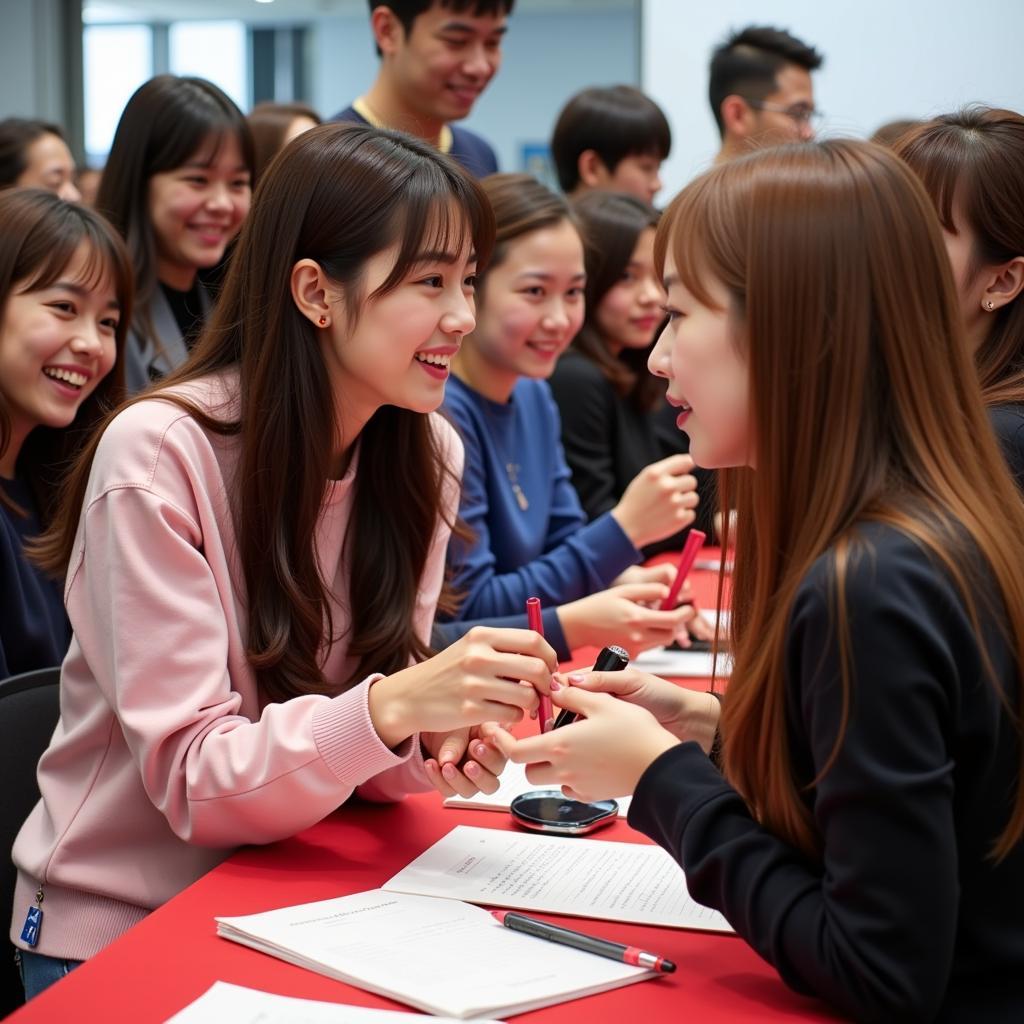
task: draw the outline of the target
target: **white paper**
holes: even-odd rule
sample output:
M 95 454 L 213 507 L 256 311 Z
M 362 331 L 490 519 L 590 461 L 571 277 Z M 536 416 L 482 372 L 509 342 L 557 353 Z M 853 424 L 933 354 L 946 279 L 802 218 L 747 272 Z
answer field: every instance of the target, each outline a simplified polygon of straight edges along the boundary
M 526 778 L 526 766 L 509 762 L 500 776 L 500 788 L 493 794 L 479 793 L 469 798 L 457 796 L 448 797 L 443 801 L 446 807 L 459 807 L 480 810 L 508 811 L 512 800 L 524 793 L 542 789 L 557 788 L 548 786 L 539 786 L 528 782 Z M 619 806 L 618 817 L 626 818 L 631 800 L 630 796 L 615 798 Z
M 519 1013 L 654 977 L 649 971 L 515 932 L 500 925 L 488 912 L 460 901 L 376 890 L 245 917 L 217 918 L 218 934 L 301 966 L 433 1013 L 464 1019 Z
M 710 652 L 682 650 L 669 650 L 664 647 L 657 647 L 644 652 L 631 661 L 631 667 L 645 672 L 664 677 L 693 678 L 711 678 L 714 670 L 714 655 Z M 731 671 L 731 662 L 727 654 L 722 653 L 718 658 L 717 678 L 728 678 Z
M 384 890 L 425 895 L 526 910 L 644 924 L 732 932 L 732 928 L 721 914 L 695 902 L 688 894 L 682 870 L 662 848 L 655 846 L 457 826 L 383 886 Z
M 218 980 L 198 999 L 168 1020 L 165 1024 L 423 1024 L 423 1014 L 376 1009 L 276 995 L 224 982 Z M 457 1018 L 435 1018 L 438 1024 L 454 1024 Z M 493 1019 L 482 1024 L 501 1024 Z

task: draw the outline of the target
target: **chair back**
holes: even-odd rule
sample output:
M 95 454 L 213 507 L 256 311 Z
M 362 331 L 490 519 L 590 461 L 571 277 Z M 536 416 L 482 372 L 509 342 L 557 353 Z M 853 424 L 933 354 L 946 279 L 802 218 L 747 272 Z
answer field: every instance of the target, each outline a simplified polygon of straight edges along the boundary
M 0 1018 L 24 1003 L 24 993 L 9 942 L 6 937 L 12 913 L 16 872 L 11 859 L 11 850 L 18 832 L 39 798 L 36 770 L 39 759 L 47 748 L 59 719 L 59 693 L 60 667 L 56 666 L 10 677 L 0 681 L 0 828 L 0 977 Z

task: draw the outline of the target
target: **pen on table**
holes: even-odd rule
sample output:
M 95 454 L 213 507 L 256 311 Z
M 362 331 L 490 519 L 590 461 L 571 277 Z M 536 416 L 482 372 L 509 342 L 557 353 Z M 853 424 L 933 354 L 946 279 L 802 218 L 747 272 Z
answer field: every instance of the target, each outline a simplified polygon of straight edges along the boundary
M 679 593 L 706 539 L 706 534 L 699 530 L 692 529 L 688 535 L 678 562 L 676 574 L 667 596 L 661 604 L 661 610 L 671 610 L 675 608 Z
M 677 966 L 671 961 L 633 946 L 625 945 L 567 929 L 516 913 L 502 910 L 492 910 L 491 914 L 504 926 L 513 930 L 611 959 L 663 973 L 673 973 Z
M 529 597 L 526 602 L 526 608 L 529 628 L 533 630 L 543 637 L 544 633 L 540 599 L 536 597 Z M 540 732 L 548 731 L 547 724 L 553 717 L 553 709 L 550 697 L 542 694 L 540 698 L 539 715 Z

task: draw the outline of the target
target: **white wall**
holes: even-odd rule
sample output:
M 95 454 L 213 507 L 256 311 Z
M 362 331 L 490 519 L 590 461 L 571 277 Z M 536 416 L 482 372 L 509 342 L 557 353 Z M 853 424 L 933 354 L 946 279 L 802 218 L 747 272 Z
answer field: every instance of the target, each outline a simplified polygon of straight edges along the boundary
M 495 147 L 502 170 L 520 170 L 521 144 L 548 141 L 559 109 L 572 94 L 589 85 L 626 83 L 639 84 L 638 45 L 635 15 L 630 10 L 545 14 L 515 11 L 503 49 L 503 67 L 479 101 L 471 117 L 460 123 L 482 135 Z M 368 88 L 378 70 L 366 16 L 324 18 L 314 27 L 312 89 L 313 105 L 325 116 L 331 116 Z
M 719 0 L 706 4 L 665 0 L 643 0 L 642 85 L 665 109 L 673 129 L 673 153 L 665 168 L 664 202 L 694 175 L 708 165 L 718 149 L 718 136 L 707 99 L 707 70 L 711 51 L 730 31 L 754 23 L 785 28 L 826 54 L 825 66 L 815 76 L 816 103 L 825 113 L 824 134 L 867 136 L 888 119 L 934 115 L 973 101 L 1024 110 L 1024 77 L 1021 73 L 1021 41 L 1024 37 L 1024 3 L 1009 0 Z

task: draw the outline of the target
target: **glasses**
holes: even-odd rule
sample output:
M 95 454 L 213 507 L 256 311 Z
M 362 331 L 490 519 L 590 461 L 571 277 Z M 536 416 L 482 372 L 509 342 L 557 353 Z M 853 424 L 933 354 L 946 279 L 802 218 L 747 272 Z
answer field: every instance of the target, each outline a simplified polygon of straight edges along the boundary
M 755 109 L 779 113 L 784 115 L 800 125 L 819 125 L 823 117 L 822 112 L 806 105 L 800 104 L 785 106 L 767 101 L 754 99 L 746 99 L 747 104 Z

